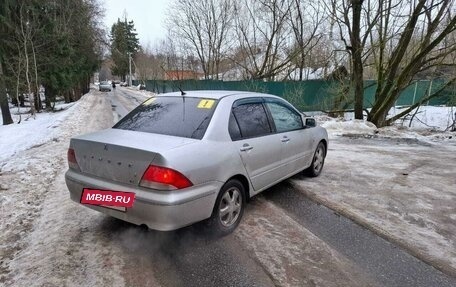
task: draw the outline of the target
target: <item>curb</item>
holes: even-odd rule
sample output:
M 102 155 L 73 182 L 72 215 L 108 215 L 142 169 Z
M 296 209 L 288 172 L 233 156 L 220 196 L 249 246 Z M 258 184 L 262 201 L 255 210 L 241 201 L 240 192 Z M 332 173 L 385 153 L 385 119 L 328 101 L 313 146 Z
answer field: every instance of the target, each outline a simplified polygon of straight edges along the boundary
M 302 193 L 311 200 L 318 204 L 320 204 L 349 219 L 391 243 L 395 244 L 403 249 L 408 253 L 418 259 L 440 271 L 448 276 L 456 278 L 456 269 L 441 261 L 437 258 L 421 253 L 418 248 L 397 237 L 385 230 L 369 222 L 362 217 L 354 213 L 338 204 L 328 200 L 325 198 L 314 193 L 312 193 L 306 190 L 292 180 L 289 181 L 295 189 Z

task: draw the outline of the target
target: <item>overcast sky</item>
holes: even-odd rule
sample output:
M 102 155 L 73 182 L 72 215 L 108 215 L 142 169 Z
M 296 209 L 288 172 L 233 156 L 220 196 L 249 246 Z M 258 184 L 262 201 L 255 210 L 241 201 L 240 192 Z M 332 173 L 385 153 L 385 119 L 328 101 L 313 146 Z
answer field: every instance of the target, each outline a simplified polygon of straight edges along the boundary
M 128 20 L 133 20 L 135 25 L 136 31 L 140 40 L 140 44 L 146 47 L 148 43 L 153 46 L 166 36 L 166 30 L 164 27 L 164 23 L 166 9 L 170 0 L 100 0 L 104 2 L 105 14 L 104 22 L 109 32 L 112 24 L 116 22 L 118 18 L 121 18 L 126 10 Z

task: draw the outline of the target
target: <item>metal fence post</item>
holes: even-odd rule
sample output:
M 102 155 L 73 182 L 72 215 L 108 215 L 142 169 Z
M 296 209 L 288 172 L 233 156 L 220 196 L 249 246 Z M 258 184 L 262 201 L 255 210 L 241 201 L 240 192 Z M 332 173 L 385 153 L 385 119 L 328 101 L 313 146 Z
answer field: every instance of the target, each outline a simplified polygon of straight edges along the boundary
M 414 95 L 413 94 L 412 106 L 415 102 L 417 89 L 417 85 L 418 81 L 415 82 Z

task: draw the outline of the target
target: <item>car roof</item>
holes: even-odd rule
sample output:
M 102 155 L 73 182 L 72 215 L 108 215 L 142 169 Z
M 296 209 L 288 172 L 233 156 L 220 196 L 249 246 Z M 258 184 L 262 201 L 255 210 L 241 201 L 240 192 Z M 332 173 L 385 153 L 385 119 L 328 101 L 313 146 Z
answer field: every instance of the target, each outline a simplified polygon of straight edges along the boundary
M 242 95 L 250 97 L 250 96 L 255 97 L 269 96 L 270 97 L 277 97 L 273 95 L 272 95 L 253 92 L 246 91 L 212 90 L 195 90 L 193 91 L 184 91 L 186 97 L 190 97 L 205 98 L 214 99 L 218 100 L 225 97 L 232 96 Z M 157 96 L 173 96 L 182 97 L 181 92 L 171 92 L 173 93 L 168 93 L 160 94 Z

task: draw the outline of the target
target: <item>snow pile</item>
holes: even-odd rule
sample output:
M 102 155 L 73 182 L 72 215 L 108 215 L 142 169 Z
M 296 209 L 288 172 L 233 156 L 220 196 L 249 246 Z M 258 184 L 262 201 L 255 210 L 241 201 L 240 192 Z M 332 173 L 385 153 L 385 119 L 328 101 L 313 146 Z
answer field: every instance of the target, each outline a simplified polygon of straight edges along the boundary
M 327 129 L 328 133 L 333 136 L 338 136 L 350 134 L 355 135 L 374 135 L 377 131 L 377 127 L 373 124 L 369 122 L 361 120 L 354 120 L 346 121 L 342 119 L 336 119 L 334 120 L 328 120 L 322 123 L 321 126 Z
M 130 92 L 135 95 L 140 97 L 144 97 L 143 100 L 146 100 L 147 98 L 156 96 L 157 95 L 153 92 L 145 90 L 140 90 L 139 87 L 141 85 L 138 85 L 138 87 L 126 87 L 129 91 Z
M 374 124 L 364 120 L 354 120 L 354 112 L 347 112 L 342 117 L 336 118 L 332 118 L 328 116 L 320 115 L 315 116 L 319 124 L 327 130 L 330 138 L 334 138 L 342 136 L 392 138 L 413 139 L 426 142 L 453 140 L 456 138 L 455 134 L 451 131 L 456 119 L 456 107 L 451 107 L 422 106 L 414 116 L 414 111 L 410 114 L 398 120 L 391 126 L 383 127 L 378 129 Z M 405 108 L 396 107 L 391 109 L 388 118 L 403 111 Z
M 432 129 L 442 131 L 450 130 L 451 126 L 455 123 L 456 117 L 456 107 L 434 106 L 421 106 L 416 109 L 410 114 L 402 119 L 397 121 L 396 124 L 400 125 L 409 126 L 413 129 L 418 130 L 428 129 Z M 407 108 L 392 108 L 390 111 L 390 116 L 398 114 Z
M 8 135 L 16 138 L 3 137 L 6 131 L 2 126 L 0 135 L 9 153 L 16 151 L 15 155 L 0 163 L 0 219 L 0 285 L 14 286 L 124 286 L 119 266 L 123 266 L 122 251 L 111 247 L 104 241 L 98 241 L 94 231 L 90 230 L 90 223 L 103 218 L 76 208 L 68 197 L 68 193 L 64 180 L 64 174 L 67 168 L 66 153 L 70 138 L 79 134 L 110 127 L 113 122 L 112 109 L 109 95 L 92 90 L 66 111 L 49 114 L 39 113 L 36 120 L 31 119 L 23 123 L 6 126 L 14 128 L 15 132 L 8 131 Z M 17 145 L 26 146 L 34 145 L 31 149 L 19 151 Z M 28 129 L 27 135 L 21 135 Z
M 71 112 L 72 108 L 67 109 L 67 110 L 54 113 L 37 113 L 35 119 L 27 117 L 31 116 L 27 114 L 21 116 L 22 119 L 20 124 L 16 124 L 19 120 L 19 115 L 12 114 L 15 124 L 7 125 L 0 125 L 0 163 L 4 161 L 18 152 L 39 146 L 51 140 L 56 140 L 58 137 L 58 130 L 55 129 L 64 121 Z M 56 110 L 61 110 L 75 103 L 70 104 L 65 104 L 60 106 L 56 106 Z

